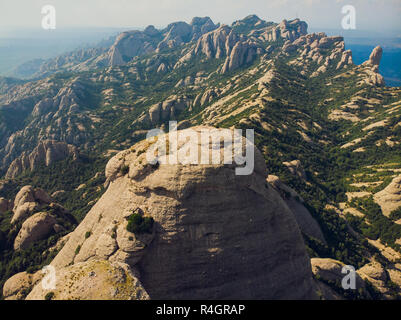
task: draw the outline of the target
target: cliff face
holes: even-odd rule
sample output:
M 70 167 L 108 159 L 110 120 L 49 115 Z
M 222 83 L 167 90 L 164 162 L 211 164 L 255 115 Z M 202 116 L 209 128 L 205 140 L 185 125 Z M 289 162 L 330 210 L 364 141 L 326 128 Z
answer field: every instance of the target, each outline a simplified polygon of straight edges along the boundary
M 107 164 L 106 173 L 110 184 L 106 192 L 71 235 L 67 243 L 51 264 L 64 275 L 67 265 L 106 260 L 113 265 L 122 265 L 137 278 L 152 299 L 296 299 L 315 298 L 310 264 L 299 229 L 292 214 L 279 195 L 265 180 L 266 167 L 259 151 L 255 150 L 255 172 L 248 176 L 235 176 L 235 165 L 150 165 L 146 163 L 146 152 L 150 142 L 144 141 L 118 154 Z M 127 230 L 127 218 L 135 212 L 155 220 L 149 233 L 132 233 Z M 42 299 L 46 293 L 38 284 L 27 299 Z M 55 299 L 66 295 L 55 291 Z M 87 239 L 85 235 L 89 230 L 92 234 Z M 128 166 L 128 170 L 121 169 Z
M 47 152 L 51 152 L 50 160 L 53 156 L 57 158 L 60 151 L 67 149 L 74 153 L 72 145 L 80 145 L 88 136 L 84 122 L 88 122 L 88 118 L 83 111 L 84 100 L 88 97 L 88 89 L 76 77 L 70 82 L 58 88 L 54 88 L 54 82 L 42 81 L 33 90 L 31 82 L 13 91 L 11 89 L 6 98 L 12 100 L 10 104 L 2 106 L 1 110 L 15 117 L 8 121 L 1 121 L 0 128 L 9 124 L 14 124 L 14 130 L 5 129 L 0 136 L 0 169 L 7 169 L 14 160 L 20 157 L 19 162 L 14 163 L 14 168 L 8 173 L 14 177 L 13 169 L 20 172 L 18 168 L 29 169 L 31 162 L 30 155 L 34 158 L 40 155 L 40 162 L 44 162 Z M 30 106 L 27 110 L 21 109 L 22 100 L 27 100 L 24 95 L 32 95 Z M 17 120 L 13 119 L 22 115 L 26 117 Z M 42 96 L 45 91 L 47 96 Z M 31 153 L 36 146 L 35 152 Z
M 196 46 L 184 55 L 176 65 L 175 69 L 201 53 L 208 58 L 225 58 L 225 61 L 220 71 L 223 74 L 239 69 L 241 67 L 251 64 L 257 57 L 262 55 L 265 51 L 264 47 L 260 45 L 260 42 L 269 42 L 274 43 L 279 40 L 290 43 L 307 34 L 307 24 L 297 19 L 288 22 L 284 20 L 278 25 L 269 25 L 255 16 L 251 16 L 236 22 L 231 27 L 224 25 L 216 29 L 201 36 L 197 42 Z M 250 28 L 252 31 L 246 35 L 236 32 L 237 29 Z
M 17 194 L 14 201 L 13 214 L 11 221 L 12 223 L 24 220 L 37 210 L 42 208 L 50 204 L 52 200 L 45 191 L 39 188 L 34 188 L 29 185 L 21 188 Z
M 385 84 L 383 76 L 379 74 L 379 68 L 383 52 L 383 49 L 379 46 L 378 46 L 373 49 L 371 54 L 368 60 L 363 63 L 362 66 L 365 66 L 364 73 L 365 71 L 366 76 L 364 80 L 365 83 L 379 86 L 383 86 Z
M 384 215 L 388 216 L 394 211 L 401 207 L 401 175 L 394 178 L 390 184 L 385 188 L 379 192 L 374 195 L 375 200 L 381 207 L 382 211 Z
M 267 178 L 267 182 L 279 193 L 293 214 L 298 224 L 301 231 L 305 234 L 309 236 L 319 240 L 323 243 L 327 244 L 320 226 L 303 204 L 304 201 L 301 196 L 291 188 L 284 184 L 278 177 L 270 174 Z
M 78 151 L 76 147 L 67 144 L 63 142 L 59 142 L 51 140 L 47 140 L 39 143 L 39 145 L 30 153 L 23 152 L 21 156 L 14 160 L 10 165 L 6 174 L 6 178 L 12 179 L 20 174 L 26 170 L 34 170 L 37 166 L 42 165 L 48 166 L 52 164 L 56 161 L 59 161 L 71 156 L 76 160 L 78 156 Z
M 192 41 L 196 41 L 201 35 L 214 29 L 217 27 L 209 17 L 199 18 L 200 17 L 195 17 L 190 24 L 183 22 L 177 22 L 169 24 L 165 29 L 159 30 L 150 25 L 143 31 L 131 31 L 125 32 L 118 36 L 116 40 L 107 53 L 106 58 L 110 66 L 116 66 L 125 64 L 134 57 L 151 52 L 159 52 L 166 48 L 171 48 Z

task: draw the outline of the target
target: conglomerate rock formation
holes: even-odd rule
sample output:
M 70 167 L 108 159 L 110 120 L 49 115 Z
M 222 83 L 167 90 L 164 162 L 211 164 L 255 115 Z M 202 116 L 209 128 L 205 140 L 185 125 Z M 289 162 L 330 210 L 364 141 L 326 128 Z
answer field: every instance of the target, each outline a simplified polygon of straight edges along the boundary
M 54 291 L 54 298 L 101 298 L 93 291 L 85 295 L 75 291 L 69 296 L 59 288 L 65 288 L 65 281 L 77 285 L 68 268 L 83 263 L 103 264 L 107 262 L 115 267 L 120 265 L 129 273 L 129 277 L 138 280 L 151 299 L 299 299 L 316 298 L 310 264 L 298 226 L 292 214 L 277 192 L 265 182 L 266 167 L 260 152 L 255 149 L 255 168 L 251 175 L 235 175 L 236 164 L 224 165 L 222 161 L 218 164 L 202 165 L 163 164 L 153 165 L 146 162 L 146 154 L 152 143 L 146 140 L 118 154 L 106 166 L 109 188 L 72 234 L 63 248 L 51 264 L 63 275 L 62 285 Z M 146 233 L 133 233 L 127 230 L 127 220 L 134 212 L 155 219 L 152 228 Z M 47 292 L 38 284 L 29 295 L 27 299 L 43 299 Z M 201 147 L 199 142 L 191 141 L 179 144 L 178 153 L 182 148 Z M 136 298 L 138 286 L 132 286 L 131 298 Z M 196 127 L 196 135 L 204 127 Z M 107 287 L 111 283 L 105 282 L 102 286 Z M 190 129 L 177 132 L 185 134 Z M 213 146 L 207 146 L 208 153 Z

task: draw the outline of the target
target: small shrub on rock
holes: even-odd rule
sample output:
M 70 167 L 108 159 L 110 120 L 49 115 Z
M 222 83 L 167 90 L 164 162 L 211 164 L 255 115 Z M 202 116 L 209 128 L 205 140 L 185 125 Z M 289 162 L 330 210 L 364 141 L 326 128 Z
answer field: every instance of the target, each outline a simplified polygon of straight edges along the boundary
M 154 221 L 153 218 L 149 217 L 143 217 L 139 214 L 137 213 L 133 213 L 135 214 L 130 215 L 127 220 L 128 220 L 127 229 L 130 232 L 138 234 L 141 233 L 151 233 Z
M 45 300 L 52 300 L 55 294 L 53 293 L 55 292 L 48 292 L 45 296 Z
M 81 245 L 78 245 L 75 251 L 75 254 L 78 255 L 80 251 L 81 247 Z
M 120 169 L 120 171 L 122 175 L 126 175 L 129 171 L 129 166 L 127 165 L 123 165 Z

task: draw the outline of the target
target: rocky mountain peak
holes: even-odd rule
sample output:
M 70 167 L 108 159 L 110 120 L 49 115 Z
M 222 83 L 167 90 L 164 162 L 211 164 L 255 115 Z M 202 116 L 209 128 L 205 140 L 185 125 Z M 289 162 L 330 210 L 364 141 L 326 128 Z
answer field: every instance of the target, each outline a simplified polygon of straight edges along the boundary
M 193 28 L 191 41 L 196 41 L 200 36 L 217 28 L 220 25 L 215 25 L 213 21 L 212 21 L 210 17 L 194 17 L 191 22 L 190 24 Z
M 254 59 L 264 51 L 262 47 L 253 40 L 249 39 L 245 36 L 236 32 L 233 28 L 226 25 L 222 25 L 216 29 L 201 36 L 197 42 L 196 46 L 186 54 L 183 58 L 179 60 L 175 67 L 175 69 L 200 54 L 204 54 L 208 58 L 220 59 L 221 58 L 226 58 L 225 62 L 220 71 L 222 74 L 239 68 L 254 61 Z
M 190 25 L 195 26 L 202 28 L 205 28 L 204 30 L 206 30 L 206 28 L 212 27 L 215 27 L 215 25 L 211 18 L 207 16 L 205 17 L 195 17 L 191 20 Z M 211 31 L 210 29 L 209 31 Z
M 369 57 L 369 60 L 365 61 L 364 64 L 365 65 L 370 65 L 375 67 L 379 67 L 381 60 L 383 52 L 383 50 L 381 46 L 376 46 L 372 51 Z
M 401 207 L 401 175 L 394 178 L 388 186 L 379 192 L 374 195 L 375 200 L 381 207 L 382 211 L 384 215 L 388 216 L 394 211 Z
M 217 27 L 209 17 L 194 17 L 190 24 L 182 21 L 170 23 L 167 27 L 161 30 L 157 30 L 154 26 L 149 26 L 143 31 L 139 31 L 139 30 L 124 32 L 117 37 L 114 43 L 109 50 L 108 54 L 105 58 L 110 66 L 124 65 L 133 58 L 140 55 L 152 52 L 160 52 L 165 49 L 181 45 L 190 41 L 196 41 L 201 35 L 210 31 Z
M 10 165 L 6 173 L 6 178 L 10 179 L 14 178 L 23 172 L 27 170 L 31 171 L 41 165 L 49 166 L 55 162 L 71 157 L 75 160 L 78 158 L 78 150 L 75 146 L 67 144 L 63 142 L 59 142 L 52 140 L 46 140 L 40 142 L 34 149 L 31 153 L 26 152 L 24 151 L 21 156 L 15 159 Z
M 220 58 L 228 55 L 235 43 L 240 37 L 227 25 L 222 25 L 217 29 L 205 34 L 199 39 L 193 52 L 196 55 L 200 53 L 204 54 L 209 58 Z
M 264 26 L 266 22 L 258 17 L 257 15 L 251 14 L 253 15 L 249 15 L 242 19 L 237 21 L 233 22 L 232 27 L 239 27 L 243 26 L 259 28 Z
M 381 46 L 376 46 L 372 51 L 368 60 L 363 63 L 365 78 L 361 82 L 376 86 L 383 86 L 385 83 L 383 76 L 379 74 L 379 68 L 383 52 L 383 50 Z
M 36 188 L 29 185 L 22 187 L 15 197 L 13 211 L 12 223 L 24 220 L 32 214 L 36 210 L 46 205 L 51 204 L 52 200 L 49 196 L 43 189 L 37 188 Z
M 142 141 L 112 158 L 106 168 L 106 176 L 111 180 L 107 191 L 70 236 L 66 244 L 51 264 L 62 274 L 68 273 L 57 288 L 63 288 L 65 283 L 75 282 L 69 268 L 92 262 L 113 264 L 122 266 L 134 276 L 151 298 L 195 299 L 200 297 L 213 299 L 236 298 L 314 298 L 310 263 L 298 228 L 293 215 L 275 190 L 266 185 L 265 176 L 266 168 L 262 155 L 256 150 L 254 173 L 248 176 L 235 176 L 234 165 L 214 164 L 206 165 L 161 164 L 154 166 L 146 163 L 146 150 L 151 147 L 148 141 Z M 154 223 L 146 233 L 128 231 L 127 224 L 132 213 L 153 219 Z M 39 284 L 29 294 L 28 299 L 43 299 L 46 293 Z M 209 127 L 194 127 L 196 134 Z M 191 148 L 202 146 L 192 140 Z M 84 234 L 91 230 L 91 236 L 85 240 Z M 55 296 L 66 294 L 56 289 Z M 124 166 L 129 167 L 128 172 L 120 170 Z M 179 148 L 191 147 L 186 143 Z M 184 135 L 187 129 L 177 133 Z M 170 181 L 181 181 L 177 185 Z M 191 282 L 190 288 L 185 284 Z M 74 249 L 79 246 L 79 252 Z
M 307 34 L 307 28 L 308 26 L 306 22 L 299 20 L 301 19 L 296 19 L 289 21 L 288 21 L 284 19 L 276 28 L 275 30 L 279 32 L 280 36 L 284 39 L 288 40 L 293 41 L 302 36 Z
M 160 34 L 160 31 L 156 29 L 153 25 L 150 25 L 146 27 L 144 31 L 145 34 L 151 36 L 156 36 Z

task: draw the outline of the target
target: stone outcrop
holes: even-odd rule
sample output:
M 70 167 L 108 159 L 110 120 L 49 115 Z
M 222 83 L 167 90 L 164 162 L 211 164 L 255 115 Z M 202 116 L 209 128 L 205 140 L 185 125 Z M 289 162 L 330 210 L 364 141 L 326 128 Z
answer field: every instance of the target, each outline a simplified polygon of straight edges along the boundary
M 29 110 L 25 110 L 19 101 L 19 97 L 22 93 L 18 92 L 16 98 L 16 105 L 8 111 L 26 115 L 27 124 L 23 126 L 23 130 L 1 133 L 0 134 L 0 169 L 7 170 L 13 160 L 21 156 L 23 152 L 26 157 L 32 151 L 34 147 L 40 145 L 42 142 L 52 140 L 66 143 L 72 145 L 83 145 L 83 142 L 88 138 L 86 124 L 92 122 L 86 113 L 81 112 L 81 106 L 85 105 L 86 99 L 88 95 L 88 91 L 78 77 L 55 88 L 53 83 L 45 85 L 40 83 L 31 83 L 29 84 L 41 93 L 31 93 L 33 97 L 30 102 L 30 106 Z M 49 97 L 43 97 L 43 92 L 48 92 Z M 25 88 L 18 87 L 18 91 L 23 91 Z M 2 122 L 0 122 L 0 132 L 2 131 Z
M 75 289 L 80 286 L 71 269 L 79 267 L 80 263 L 98 263 L 119 265 L 133 274 L 140 282 L 150 298 L 157 299 L 243 299 L 302 299 L 315 298 L 310 262 L 305 250 L 303 241 L 294 217 L 277 192 L 265 183 L 265 162 L 260 152 L 256 149 L 253 174 L 243 176 L 235 175 L 236 164 L 226 165 L 222 163 L 203 165 L 162 164 L 152 165 L 146 161 L 146 153 L 152 146 L 151 141 L 142 141 L 115 156 L 105 168 L 109 186 L 105 193 L 71 235 L 63 248 L 51 263 L 62 276 L 59 286 L 63 289 L 69 282 Z M 148 233 L 132 233 L 127 230 L 127 218 L 134 213 L 147 217 L 151 217 L 155 220 Z M 101 278 L 99 284 L 84 287 L 86 297 L 96 297 L 95 290 L 110 291 L 110 285 Z M 179 143 L 179 151 L 169 148 L 171 156 L 189 147 L 202 147 L 192 140 L 186 143 Z M 38 284 L 27 299 L 43 299 L 46 293 Z M 137 295 L 131 292 L 122 298 L 137 299 Z M 186 129 L 177 133 L 184 135 L 190 133 Z M 193 128 L 198 136 L 201 128 Z M 85 235 L 89 230 L 92 234 L 87 239 Z M 122 166 L 129 167 L 125 172 L 121 170 Z M 159 136 L 158 143 L 162 142 L 163 136 Z M 211 150 L 209 145 L 206 154 L 210 154 Z M 66 293 L 60 293 L 63 299 Z
M 200 54 L 204 54 L 208 59 L 215 58 L 215 59 L 226 58 L 225 62 L 221 70 L 221 73 L 225 73 L 237 69 L 254 61 L 254 59 L 264 51 L 262 47 L 252 40 L 246 38 L 245 36 L 237 34 L 232 28 L 226 25 L 223 25 L 218 28 L 201 36 L 197 42 L 196 46 L 180 59 L 177 63 L 174 68 L 179 67 L 187 61 Z
M 375 261 L 372 261 L 361 268 L 357 270 L 357 272 L 360 276 L 362 279 L 367 280 L 379 290 L 382 294 L 386 295 L 390 293 L 390 292 L 386 283 L 388 280 L 388 276 L 386 271 L 381 264 Z
M 383 52 L 383 49 L 379 46 L 378 46 L 374 48 L 368 60 L 363 63 L 363 65 L 374 66 L 379 67 L 381 60 Z
M 24 186 L 18 193 L 15 199 L 14 214 L 11 221 L 11 228 L 9 231 L 13 232 L 16 236 L 11 238 L 0 232 L 0 250 L 2 250 L 4 244 L 12 246 L 15 251 L 33 248 L 34 250 L 35 242 L 42 240 L 41 246 L 46 245 L 46 240 L 51 236 L 58 240 L 56 245 L 52 247 L 47 247 L 48 252 L 42 252 L 48 254 L 55 250 L 60 250 L 62 246 L 69 236 L 68 231 L 72 230 L 77 223 L 74 217 L 65 208 L 58 204 L 53 202 L 51 198 L 41 189 L 36 189 L 31 186 Z M 20 300 L 25 298 L 35 284 L 42 278 L 43 274 L 40 270 L 33 275 L 29 271 L 16 274 L 7 280 L 3 288 L 3 295 L 6 299 L 15 300 Z M 13 238 L 14 243 L 6 242 Z
M 236 33 L 227 25 L 223 25 L 217 29 L 202 36 L 197 42 L 196 46 L 193 51 L 193 54 L 196 55 L 203 53 L 208 58 L 214 58 L 218 59 L 229 55 L 232 49 L 237 42 L 241 37 Z
M 306 175 L 300 160 L 292 160 L 294 161 L 287 162 L 283 162 L 283 166 L 284 164 L 294 176 L 298 176 L 300 178 L 304 180 L 306 180 Z
M 109 65 L 113 66 L 122 65 L 128 62 L 132 57 L 148 53 L 155 51 L 156 47 L 154 41 L 150 38 L 158 35 L 148 35 L 148 33 L 135 30 L 136 31 L 123 32 L 116 38 L 115 42 L 109 50 L 108 54 L 109 58 Z
M 288 21 L 284 19 L 277 27 L 279 29 L 280 35 L 283 39 L 293 41 L 302 36 L 307 34 L 307 30 L 308 26 L 307 23 L 298 19 L 293 19 L 295 20 Z
M 389 185 L 381 191 L 375 194 L 374 197 L 375 202 L 380 205 L 382 211 L 385 216 L 390 216 L 391 212 L 401 207 L 401 175 L 396 177 L 395 177 Z
M 147 300 L 149 297 L 142 285 L 135 275 L 129 270 L 125 269 L 122 265 L 103 260 L 88 260 L 88 261 L 75 264 L 57 271 L 57 287 L 53 290 L 44 291 L 40 284 L 35 287 L 26 298 L 32 300 L 41 300 L 45 299 L 47 293 L 52 292 L 52 300 Z
M 184 96 L 179 96 L 173 95 L 167 99 L 163 102 L 158 103 L 150 107 L 148 111 L 144 112 L 137 120 L 139 122 L 149 122 L 153 124 L 157 124 L 163 121 L 171 119 L 172 120 L 181 112 L 186 109 L 189 108 L 192 102 L 188 97 Z
M 33 285 L 37 283 L 41 278 L 41 271 L 34 274 L 30 274 L 26 272 L 21 272 L 14 275 L 5 282 L 3 288 L 3 295 L 6 300 L 20 300 L 24 299 L 31 289 Z
M 168 67 L 165 65 L 167 64 L 161 63 L 158 68 L 157 71 L 157 73 L 164 73 L 168 71 Z
M 192 38 L 192 33 L 193 29 L 191 25 L 190 25 L 185 22 L 175 22 L 167 25 L 167 30 L 162 41 L 158 43 L 156 52 L 159 52 L 166 48 L 172 48 L 178 45 L 180 45 L 186 42 L 185 39 L 187 39 L 187 41 Z
M 267 27 L 266 30 L 259 37 L 266 41 L 274 42 L 280 39 L 285 40 L 283 41 L 289 40 L 288 41 L 292 42 L 303 36 L 307 35 L 307 30 L 308 26 L 306 22 L 296 19 L 289 21 L 284 19 L 281 23 L 272 27 Z
M 249 15 L 244 18 L 240 20 L 235 21 L 232 23 L 232 27 L 234 28 L 249 29 L 251 33 L 256 30 L 265 28 L 267 24 L 265 20 L 260 19 L 258 16 L 253 14 L 254 15 Z
M 255 58 L 262 53 L 262 49 L 255 44 L 248 40 L 249 41 L 243 42 L 237 42 L 232 49 L 230 55 L 226 59 L 221 71 L 223 74 L 237 69 L 244 65 L 247 65 L 254 61 Z
M 317 222 L 303 204 L 303 200 L 296 191 L 291 188 L 282 182 L 279 177 L 272 175 L 268 175 L 267 181 L 281 196 L 293 214 L 302 232 L 308 236 L 319 240 L 323 243 L 326 243 L 326 241 L 319 225 Z
M 176 88 L 190 85 L 194 84 L 194 78 L 190 76 L 188 76 L 183 79 L 179 80 L 179 81 L 175 86 Z
M 210 103 L 216 98 L 219 96 L 220 92 L 220 90 L 215 88 L 210 88 L 212 89 L 209 89 L 204 92 L 199 93 L 195 98 L 193 104 L 194 107 L 198 106 L 202 106 L 202 107 Z
M 14 250 L 25 249 L 29 247 L 33 242 L 43 239 L 47 236 L 53 231 L 56 224 L 56 219 L 50 214 L 46 212 L 39 212 L 28 218 L 24 222 L 14 242 Z
M 28 185 L 20 189 L 15 198 L 14 202 L 13 213 L 14 213 L 12 218 L 11 223 L 14 223 L 23 220 L 33 213 L 35 210 L 39 210 L 42 207 L 51 204 L 51 199 L 44 190 L 38 188 L 36 189 Z
M 385 85 L 385 81 L 383 77 L 378 71 L 374 71 L 375 69 L 369 69 L 365 70 L 365 78 L 358 84 L 362 84 L 364 83 L 375 86 L 383 86 Z
M 343 277 L 341 273 L 342 267 L 343 269 L 344 264 L 338 261 L 333 259 L 323 258 L 313 258 L 312 257 L 311 262 L 312 271 L 314 275 L 325 280 L 334 281 L 342 278 Z
M 175 22 L 170 24 L 164 29 L 158 30 L 152 26 L 148 26 L 143 32 L 138 30 L 123 32 L 118 36 L 106 56 L 109 66 L 114 66 L 123 65 L 130 61 L 134 57 L 153 52 L 160 52 L 164 49 L 171 48 L 181 45 L 190 41 L 195 41 L 202 35 L 216 28 L 217 27 L 209 17 L 199 18 L 201 17 L 195 17 L 190 24 L 183 22 Z
M 218 27 L 218 25 L 215 25 L 212 20 L 208 17 L 194 17 L 191 22 L 190 24 L 192 27 L 192 36 L 191 41 L 196 40 L 201 36 L 206 33 L 211 31 Z
M 368 60 L 363 63 L 362 66 L 366 67 L 364 70 L 365 76 L 363 80 L 362 79 L 360 83 L 365 83 L 376 86 L 384 86 L 385 82 L 383 77 L 379 72 L 379 68 L 383 52 L 383 50 L 380 46 L 376 46 L 373 50 Z
M 352 56 L 352 52 L 351 50 L 347 50 L 343 52 L 342 55 L 340 62 L 338 63 L 336 68 L 337 70 L 342 68 L 353 64 Z
M 329 70 L 337 70 L 348 67 L 353 64 L 352 57 L 352 52 L 349 50 L 344 50 L 344 38 L 340 36 L 328 36 L 324 33 L 315 33 L 302 35 L 292 42 L 290 40 L 286 40 L 281 51 L 287 56 L 296 52 L 298 56 L 293 60 L 290 63 L 295 65 L 301 68 L 301 74 L 306 76 L 309 72 L 311 77 L 315 77 L 321 74 L 325 73 Z M 310 69 L 314 67 L 314 71 Z
M 85 87 L 80 80 L 78 76 L 65 86 L 60 88 L 56 95 L 52 98 L 45 98 L 39 101 L 34 107 L 32 114 L 33 117 L 45 116 L 49 113 L 52 112 L 55 116 L 59 116 L 65 113 L 73 113 L 78 107 L 82 103 L 81 99 L 86 97 Z
M 334 290 L 328 285 L 334 285 L 341 286 L 342 281 L 348 272 L 346 273 L 342 273 L 343 268 L 345 264 L 339 261 L 333 259 L 327 258 L 312 258 L 311 261 L 312 271 L 317 281 L 318 286 L 323 299 L 330 300 L 337 300 L 343 298 Z M 367 292 L 365 283 L 363 279 L 356 273 L 355 283 L 356 289 L 364 294 L 366 298 L 371 298 L 369 293 Z
M 36 148 L 30 153 L 24 152 L 10 164 L 6 174 L 6 178 L 12 179 L 27 170 L 34 171 L 38 166 L 43 165 L 48 166 L 52 164 L 57 161 L 63 160 L 71 156 L 75 161 L 78 157 L 78 152 L 77 148 L 71 145 L 67 144 L 63 142 L 59 142 L 52 140 L 46 140 L 40 142 Z

